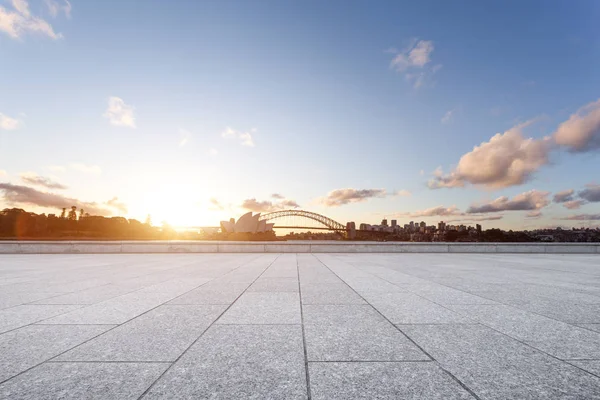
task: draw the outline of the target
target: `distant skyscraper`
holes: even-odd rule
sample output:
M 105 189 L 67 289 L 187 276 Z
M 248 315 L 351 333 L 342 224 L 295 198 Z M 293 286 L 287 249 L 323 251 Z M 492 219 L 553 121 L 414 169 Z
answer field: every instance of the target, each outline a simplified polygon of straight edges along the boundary
M 388 223 L 387 219 L 383 219 L 381 223 L 381 225 L 386 226 L 388 226 Z
M 396 227 L 397 225 L 397 220 L 391 220 L 391 225 L 392 227 Z

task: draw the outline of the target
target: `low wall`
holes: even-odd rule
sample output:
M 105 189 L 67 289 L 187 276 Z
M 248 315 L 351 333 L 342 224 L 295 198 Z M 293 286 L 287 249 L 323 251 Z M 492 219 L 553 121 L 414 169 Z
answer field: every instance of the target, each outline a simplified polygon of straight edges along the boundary
M 600 254 L 600 243 L 447 243 L 407 242 L 358 242 L 336 241 L 297 241 L 257 242 L 192 241 L 54 241 L 0 241 L 0 254 L 97 254 L 106 253 L 110 254 L 121 253 L 534 253 L 563 254 Z

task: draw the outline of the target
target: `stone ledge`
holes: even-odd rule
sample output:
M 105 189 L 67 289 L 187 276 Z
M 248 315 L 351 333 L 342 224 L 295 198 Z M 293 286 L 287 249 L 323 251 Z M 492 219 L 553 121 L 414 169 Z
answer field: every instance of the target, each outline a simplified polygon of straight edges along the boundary
M 193 241 L 33 241 L 0 241 L 0 254 L 66 254 L 137 253 L 504 253 L 591 254 L 600 254 L 600 243 L 442 243 L 420 242 L 394 242 L 300 241 L 288 242 L 282 241 L 266 242 Z

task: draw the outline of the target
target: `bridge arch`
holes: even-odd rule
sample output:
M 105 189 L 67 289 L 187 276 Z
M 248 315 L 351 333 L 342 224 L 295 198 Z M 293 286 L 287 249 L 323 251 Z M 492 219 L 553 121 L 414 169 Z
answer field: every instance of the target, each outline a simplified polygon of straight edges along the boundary
M 303 210 L 282 210 L 261 215 L 259 218 L 259 222 L 261 220 L 269 221 L 280 218 L 289 217 L 301 217 L 313 220 L 323 225 L 329 229 L 335 231 L 346 231 L 346 226 L 340 223 L 325 216 L 315 213 Z

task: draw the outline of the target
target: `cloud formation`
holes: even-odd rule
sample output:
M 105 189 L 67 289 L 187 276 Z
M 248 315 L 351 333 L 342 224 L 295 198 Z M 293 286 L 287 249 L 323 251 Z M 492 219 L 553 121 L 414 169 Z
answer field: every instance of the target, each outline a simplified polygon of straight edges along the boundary
M 455 222 L 468 223 L 479 222 L 488 221 L 501 220 L 505 216 L 501 215 L 491 215 L 489 216 L 480 217 L 474 218 L 461 218 L 450 220 L 444 221 L 447 223 L 457 223 Z
M 106 111 L 102 116 L 110 121 L 111 125 L 131 128 L 136 128 L 135 116 L 134 115 L 134 110 L 132 106 L 126 104 L 121 98 L 117 97 L 110 97 L 108 101 L 108 107 Z
M 62 12 L 67 18 L 71 19 L 71 13 L 72 7 L 71 3 L 67 0 L 63 0 L 63 3 L 56 0 L 45 0 L 45 3 L 51 16 L 55 18 Z
M 529 211 L 540 210 L 549 204 L 549 192 L 545 192 L 536 190 L 530 190 L 530 191 L 522 193 L 511 199 L 505 196 L 500 197 L 488 203 L 477 205 L 471 205 L 466 212 L 467 214 L 480 213 L 491 213 L 503 211 Z
M 539 140 L 523 137 L 523 129 L 533 122 L 529 121 L 518 125 L 503 133 L 498 133 L 488 141 L 474 147 L 472 151 L 463 155 L 460 159 L 458 165 L 450 173 L 444 174 L 440 167 L 434 173 L 434 177 L 429 181 L 428 186 L 433 189 L 442 188 L 463 187 L 467 184 L 481 185 L 490 188 L 503 188 L 526 183 L 540 167 L 548 163 L 548 154 L 551 148 L 551 142 L 546 139 Z
M 581 108 L 575 113 L 571 115 L 569 119 L 561 124 L 553 135 L 553 139 L 558 145 L 566 147 L 570 152 L 579 153 L 592 151 L 600 149 L 600 99 Z
M 211 205 L 209 209 L 212 211 L 220 211 L 224 210 L 224 207 L 216 198 L 212 197 L 214 198 L 210 198 L 209 201 Z
M 51 25 L 42 18 L 32 15 L 30 11 L 28 2 L 25 0 L 11 0 L 12 9 L 8 9 L 0 5 L 0 32 L 4 32 L 13 39 L 19 39 L 25 34 L 31 33 L 44 35 L 56 40 L 63 37 L 61 33 L 56 33 Z
M 232 128 L 228 127 L 220 134 L 224 138 L 235 138 L 239 139 L 241 145 L 251 147 L 255 146 L 252 135 L 258 130 L 256 128 L 250 129 L 252 130 L 246 132 L 238 131 Z
M 366 201 L 372 198 L 382 198 L 387 196 L 388 194 L 385 189 L 360 189 L 347 188 L 343 189 L 337 189 L 330 192 L 323 198 L 319 199 L 319 202 L 324 205 L 330 207 L 335 207 L 351 203 L 357 203 Z
M 557 129 L 551 136 L 541 139 L 527 138 L 523 136 L 523 131 L 533 120 L 520 124 L 501 134 L 497 134 L 488 141 L 483 143 L 461 157 L 456 167 L 446 174 L 439 168 L 434 172 L 433 177 L 427 184 L 432 189 L 444 188 L 463 187 L 467 184 L 479 185 L 488 188 L 495 189 L 508 187 L 522 184 L 530 180 L 536 171 L 548 163 L 549 155 L 554 150 L 565 149 L 573 153 L 581 153 L 600 150 L 600 99 L 582 107 L 567 120 L 559 125 Z
M 33 185 L 38 186 L 44 187 L 48 189 L 58 189 L 63 190 L 69 188 L 64 185 L 54 181 L 49 178 L 41 176 L 31 172 L 27 172 L 20 174 L 21 180 L 25 183 Z
M 127 214 L 128 210 L 126 204 L 120 201 L 119 201 L 118 197 L 113 197 L 113 198 L 106 202 L 105 204 L 110 207 L 117 210 L 123 214 Z
M 574 220 L 578 221 L 595 220 L 600 220 L 600 214 L 577 214 L 579 215 L 574 215 L 567 217 L 561 218 L 564 220 Z
M 414 88 L 419 88 L 425 84 L 428 75 L 432 75 L 440 69 L 442 65 L 438 64 L 431 68 L 425 68 L 431 61 L 431 55 L 435 48 L 432 41 L 412 39 L 410 45 L 400 52 L 395 49 L 389 49 L 387 52 L 394 54 L 394 56 L 390 63 L 390 67 L 398 72 L 403 73 L 406 80 L 412 84 Z
M 118 203 L 116 198 L 104 203 L 90 202 L 86 202 L 53 193 L 43 192 L 27 186 L 15 185 L 8 183 L 0 183 L 0 189 L 3 193 L 3 200 L 7 203 L 15 206 L 26 205 L 58 209 L 74 206 L 92 215 L 109 216 L 114 215 L 116 211 L 121 211 L 124 207 L 123 203 Z
M 570 190 L 566 190 L 556 193 L 553 197 L 553 201 L 556 203 L 563 203 L 568 202 L 573 200 L 574 190 L 572 189 L 568 189 Z
M 266 200 L 264 201 L 259 201 L 255 198 L 251 198 L 243 201 L 241 208 L 245 209 L 249 211 L 258 212 L 270 212 L 279 211 L 292 208 L 299 208 L 300 206 L 296 201 L 289 199 L 285 199 L 278 202 L 274 202 Z
M 579 197 L 589 202 L 600 202 L 600 184 L 591 184 L 591 183 L 586 185 L 586 189 L 582 190 L 583 191 L 578 192 Z
M 578 209 L 583 205 L 587 203 L 583 200 L 573 200 L 571 201 L 567 201 L 563 203 L 563 206 L 568 209 L 572 210 L 573 209 Z
M 401 214 L 402 216 L 413 217 L 424 217 L 443 216 L 447 216 L 464 215 L 460 211 L 456 206 L 444 207 L 446 206 L 439 206 L 413 212 Z
M 18 120 L 10 117 L 1 113 L 0 114 L 0 130 L 15 130 L 19 127 L 20 123 Z

